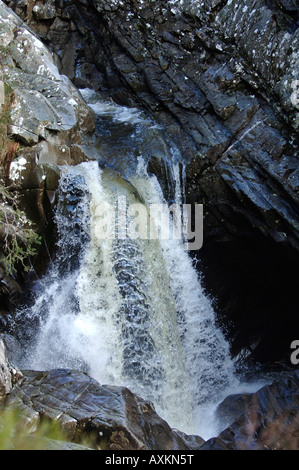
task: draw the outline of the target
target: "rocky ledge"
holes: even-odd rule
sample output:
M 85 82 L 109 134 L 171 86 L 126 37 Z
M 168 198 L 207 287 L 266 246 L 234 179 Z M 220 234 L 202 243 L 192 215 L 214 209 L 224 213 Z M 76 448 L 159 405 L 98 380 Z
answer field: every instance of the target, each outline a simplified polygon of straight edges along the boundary
M 8 133 L 25 146 L 33 146 L 36 157 L 40 162 L 49 163 L 68 164 L 72 162 L 72 145 L 84 143 L 84 134 L 90 133 L 94 128 L 94 117 L 91 109 L 87 107 L 79 92 L 67 77 L 60 74 L 54 62 L 52 54 L 35 34 L 15 13 L 1 2 L 0 6 L 1 20 L 0 40 L 1 48 L 1 74 L 3 82 L 9 87 L 13 97 L 11 105 L 11 126 Z M 38 148 L 35 144 L 39 144 Z
M 184 442 L 184 434 L 171 429 L 167 423 L 157 415 L 152 404 L 135 395 L 126 388 L 102 385 L 82 372 L 60 369 L 43 372 L 23 371 L 24 378 L 5 399 L 5 406 L 17 406 L 26 416 L 30 417 L 30 422 L 38 423 L 42 419 L 47 418 L 58 422 L 70 441 L 77 442 L 88 440 L 92 442 L 94 446 L 104 450 L 137 450 L 156 449 L 173 450 L 188 449 L 187 442 Z M 198 436 L 198 444 L 203 442 Z M 186 436 L 187 441 L 192 438 Z
M 229 396 L 218 408 L 218 416 L 225 421 L 234 419 L 232 423 L 216 438 L 211 439 L 204 444 L 200 449 L 205 450 L 297 450 L 299 445 L 298 431 L 299 427 L 298 400 L 299 398 L 299 371 L 281 374 L 271 385 L 264 386 L 257 392 L 253 394 L 241 394 Z

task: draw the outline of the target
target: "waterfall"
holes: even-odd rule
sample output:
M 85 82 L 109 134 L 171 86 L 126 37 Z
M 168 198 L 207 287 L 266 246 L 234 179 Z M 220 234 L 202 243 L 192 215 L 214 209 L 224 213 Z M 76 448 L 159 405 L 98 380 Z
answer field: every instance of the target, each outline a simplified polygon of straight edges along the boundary
M 203 422 L 212 407 L 227 395 L 228 390 L 237 384 L 228 345 L 221 331 L 215 326 L 215 317 L 211 301 L 205 294 L 182 238 L 131 238 L 121 225 L 121 210 L 114 226 L 114 235 L 104 237 L 99 232 L 100 208 L 109 213 L 122 201 L 122 209 L 126 214 L 128 207 L 140 204 L 147 209 L 153 205 L 166 203 L 160 184 L 156 176 L 148 173 L 146 152 L 142 153 L 135 142 L 143 143 L 145 138 L 141 131 L 156 132 L 157 128 L 134 110 L 130 111 L 117 105 L 95 101 L 93 105 L 99 117 L 99 133 L 104 120 L 106 137 L 110 124 L 119 126 L 117 135 L 122 137 L 122 150 L 129 156 L 125 176 L 123 171 L 124 163 L 118 141 L 114 149 L 109 146 L 109 168 L 100 168 L 98 161 L 85 162 L 73 167 L 62 167 L 56 218 L 58 234 L 58 247 L 56 259 L 37 288 L 35 302 L 18 314 L 34 325 L 23 357 L 20 361 L 23 368 L 42 370 L 57 368 L 76 368 L 87 372 L 102 384 L 123 385 L 153 403 L 157 411 L 170 425 L 190 434 L 195 433 L 204 435 Z M 181 205 L 184 198 L 182 183 L 184 179 L 184 167 L 174 158 L 169 164 L 175 188 L 175 201 Z M 105 154 L 105 139 L 101 146 Z M 132 138 L 135 146 L 132 151 Z

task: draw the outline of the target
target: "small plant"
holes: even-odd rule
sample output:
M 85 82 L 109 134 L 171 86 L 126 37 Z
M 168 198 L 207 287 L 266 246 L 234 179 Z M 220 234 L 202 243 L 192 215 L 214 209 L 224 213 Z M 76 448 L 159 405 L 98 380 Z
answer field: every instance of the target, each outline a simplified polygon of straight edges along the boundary
M 2 242 L 2 256 L 0 255 L 0 262 L 4 267 L 6 272 L 14 275 L 20 265 L 27 273 L 30 269 L 26 264 L 26 260 L 31 256 L 37 255 L 37 247 L 42 241 L 34 229 L 32 222 L 28 220 L 25 213 L 18 208 L 18 197 L 12 193 L 2 184 L 0 179 L 0 242 Z
M 38 425 L 36 430 L 32 432 L 29 428 L 25 418 L 14 408 L 4 410 L 0 410 L 0 450 L 47 450 L 49 443 L 49 439 L 57 441 L 63 441 L 65 438 L 58 426 L 58 424 L 52 421 L 44 421 Z

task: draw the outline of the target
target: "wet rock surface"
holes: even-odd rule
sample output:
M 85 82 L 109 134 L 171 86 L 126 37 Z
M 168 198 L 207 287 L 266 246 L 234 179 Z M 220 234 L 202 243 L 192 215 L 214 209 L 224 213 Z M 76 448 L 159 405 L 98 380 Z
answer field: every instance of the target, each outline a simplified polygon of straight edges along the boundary
M 22 373 L 16 368 L 11 364 L 9 357 L 9 336 L 0 334 L 0 400 L 4 398 L 11 390 L 16 383 L 22 378 Z
M 26 147 L 31 147 L 31 157 L 45 164 L 72 164 L 71 146 L 75 144 L 82 144 L 87 135 L 93 131 L 95 123 L 93 112 L 86 104 L 78 91 L 67 77 L 60 74 L 55 64 L 51 53 L 34 33 L 19 17 L 2 2 L 0 3 L 1 21 L 0 39 L 1 49 L 1 75 L 5 85 L 9 88 L 12 98 L 10 115 L 11 123 L 9 130 L 9 135 Z
M 218 407 L 218 415 L 223 419 L 233 419 L 233 423 L 228 427 L 216 438 L 208 440 L 200 449 L 205 450 L 294 450 L 298 449 L 299 443 L 298 439 L 299 423 L 298 403 L 299 395 L 298 391 L 299 379 L 299 371 L 284 373 L 279 377 L 270 385 L 266 385 L 257 392 L 253 394 L 245 394 L 233 395 L 225 399 L 223 403 Z
M 16 406 L 27 416 L 31 416 L 35 420 L 48 418 L 52 420 L 56 420 L 72 442 L 80 442 L 85 438 L 90 439 L 94 445 L 106 450 L 135 450 L 158 449 L 171 450 L 188 449 L 184 436 L 180 437 L 180 433 L 172 430 L 166 422 L 158 416 L 152 405 L 123 387 L 101 385 L 84 373 L 62 369 L 43 372 L 23 371 L 24 377 L 23 381 L 15 387 L 6 400 L 6 406 Z
M 60 369 L 48 371 L 22 371 L 18 381 L 5 397 L 4 405 L 16 407 L 26 419 L 28 429 L 37 429 L 44 419 L 57 422 L 68 442 L 48 441 L 49 450 L 88 450 L 92 449 L 113 450 L 287 450 L 297 450 L 299 445 L 298 439 L 299 421 L 298 407 L 299 399 L 298 389 L 299 381 L 299 371 L 279 373 L 275 380 L 254 393 L 246 393 L 228 396 L 218 407 L 217 414 L 219 421 L 224 429 L 219 435 L 205 442 L 200 436 L 188 435 L 169 426 L 155 411 L 152 404 L 135 395 L 126 388 L 114 386 L 102 385 L 84 373 L 73 370 Z M 81 442 L 85 442 L 85 447 L 79 448 Z

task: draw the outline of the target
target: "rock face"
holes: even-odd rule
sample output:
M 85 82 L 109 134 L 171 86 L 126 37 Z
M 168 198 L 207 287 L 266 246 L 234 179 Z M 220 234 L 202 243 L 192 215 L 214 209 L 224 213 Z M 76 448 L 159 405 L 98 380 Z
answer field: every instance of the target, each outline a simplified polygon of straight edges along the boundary
M 57 165 L 70 164 L 75 164 L 85 159 L 93 157 L 86 146 L 90 141 L 90 134 L 94 131 L 95 121 L 93 112 L 86 104 L 78 91 L 67 77 L 60 74 L 55 64 L 51 53 L 34 33 L 14 12 L 1 1 L 0 6 L 0 25 L 0 70 L 2 79 L 10 96 L 11 106 L 8 132 L 10 137 L 21 144 L 17 153 L 18 157 L 8 163 L 7 171 L 8 183 L 17 185 L 24 193 L 29 190 L 37 192 L 38 204 L 42 205 L 44 190 L 50 201 L 58 184 L 59 172 Z M 39 214 L 41 221 L 45 214 Z
M 235 418 L 232 424 L 227 428 L 216 438 L 208 440 L 200 449 L 203 450 L 297 450 L 299 446 L 298 432 L 299 430 L 299 415 L 298 411 L 299 389 L 299 371 L 285 374 L 278 378 L 270 385 L 265 386 L 257 392 L 253 394 L 234 395 L 227 398 L 219 407 L 218 412 L 222 419 Z
M 13 387 L 22 377 L 22 373 L 18 369 L 11 365 L 7 355 L 7 346 L 6 341 L 10 338 L 6 338 L 6 335 L 0 334 L 0 401 L 10 392 Z
M 77 143 L 84 138 L 84 134 L 92 131 L 94 127 L 94 120 L 92 111 L 87 107 L 80 94 L 67 77 L 61 75 L 53 61 L 52 55 L 36 35 L 8 8 L 1 2 L 0 6 L 1 20 L 0 42 L 1 46 L 1 71 L 3 80 L 13 91 L 13 98 L 11 114 L 11 124 L 10 134 L 24 144 L 29 146 L 40 144 L 35 149 L 36 158 L 40 159 L 42 163 L 50 163 L 67 164 L 71 163 L 71 153 L 70 144 Z
M 126 388 L 101 385 L 84 373 L 67 370 L 52 370 L 54 371 L 40 372 L 24 371 L 24 379 L 10 394 L 6 401 L 6 406 L 11 405 L 18 406 L 26 416 L 30 417 L 36 422 L 43 418 L 55 419 L 67 434 L 69 439 L 74 442 L 79 442 L 86 437 L 102 449 L 113 450 L 135 450 L 158 449 L 171 450 L 188 449 L 184 439 L 184 435 L 173 430 L 157 414 L 152 405 L 132 393 Z
M 37 232 L 42 235 L 45 242 L 40 249 L 38 262 L 31 260 L 37 272 L 44 272 L 49 261 L 48 249 L 53 245 L 53 208 L 56 201 L 55 195 L 60 175 L 59 165 L 74 164 L 93 157 L 91 137 L 95 124 L 94 113 L 86 104 L 78 90 L 66 76 L 61 75 L 54 63 L 52 54 L 30 28 L 9 8 L 0 1 L 0 76 L 5 85 L 5 99 L 9 102 L 10 116 L 7 126 L 8 135 L 13 141 L 14 152 L 6 156 L 0 167 L 1 177 L 19 196 L 20 201 L 19 208 L 25 211 L 26 215 L 35 225 Z M 10 308 L 13 294 L 17 289 L 17 283 L 7 275 L 3 275 L 0 268 L 0 289 L 1 305 L 5 310 Z M 5 313 L 0 312 L 0 324 L 5 327 L 6 322 Z M 6 235 L 0 231 L 0 246 Z
M 245 0 L 220 2 L 177 2 L 123 1 L 120 8 L 117 2 L 94 0 L 88 3 L 84 2 L 59 1 L 37 2 L 29 15 L 29 2 L 24 2 L 15 10 L 23 16 L 57 55 L 60 67 L 76 84 L 104 89 L 109 88 L 110 95 L 122 102 L 140 103 L 160 121 L 168 125 L 169 136 L 178 144 L 186 159 L 190 164 L 187 169 L 187 199 L 206 203 L 209 209 L 206 229 L 218 227 L 218 236 L 240 230 L 235 222 L 238 215 L 279 243 L 285 243 L 299 249 L 298 202 L 299 177 L 297 160 L 298 142 L 295 136 L 299 125 L 298 117 L 297 82 L 299 33 L 297 12 L 291 3 L 274 2 L 272 8 L 263 0 L 250 5 Z M 223 219 L 222 230 L 217 221 Z
M 276 332 L 283 330 L 284 317 L 288 317 L 294 329 L 298 328 L 293 287 L 299 258 L 299 249 L 298 88 L 298 47 L 299 43 L 298 10 L 293 1 L 265 0 L 250 3 L 246 0 L 206 1 L 128 1 L 117 2 L 97 0 L 72 2 L 59 0 L 11 2 L 7 1 L 53 51 L 60 72 L 65 74 L 79 87 L 91 87 L 106 93 L 118 103 L 142 107 L 167 128 L 168 138 L 178 146 L 185 162 L 186 202 L 204 203 L 204 246 L 198 255 L 207 283 L 207 288 L 219 301 L 219 310 L 229 330 L 234 354 L 245 348 L 260 362 L 279 360 L 286 354 L 292 339 L 284 332 L 282 351 L 273 354 L 264 352 L 277 350 L 277 336 L 267 332 L 267 325 L 273 316 Z M 244 323 L 244 316 L 255 319 L 251 324 Z M 290 300 L 286 306 L 280 291 Z M 153 149 L 153 158 L 158 157 Z

